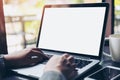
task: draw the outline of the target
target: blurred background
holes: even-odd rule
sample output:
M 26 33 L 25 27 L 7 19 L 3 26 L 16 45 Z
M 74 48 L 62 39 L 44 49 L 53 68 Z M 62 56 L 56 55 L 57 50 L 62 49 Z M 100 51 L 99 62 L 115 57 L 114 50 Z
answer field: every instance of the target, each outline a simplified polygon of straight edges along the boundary
M 78 3 L 85 3 L 102 2 L 102 0 L 3 0 L 4 2 L 4 9 L 5 23 L 7 35 L 7 41 L 8 49 L 8 53 L 12 53 L 16 51 L 21 50 L 27 47 L 35 47 L 36 45 L 37 38 L 40 25 L 41 16 L 43 7 L 46 4 L 64 4 L 75 3 L 73 4 Z M 115 0 L 115 26 L 114 30 L 116 33 L 120 33 L 120 0 Z

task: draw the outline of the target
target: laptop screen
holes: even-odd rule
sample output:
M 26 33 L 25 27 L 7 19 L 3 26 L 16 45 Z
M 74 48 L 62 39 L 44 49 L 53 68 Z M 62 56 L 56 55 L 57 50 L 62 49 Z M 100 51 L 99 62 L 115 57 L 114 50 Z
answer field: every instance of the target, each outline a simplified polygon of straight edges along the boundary
M 106 8 L 105 6 L 100 7 L 92 5 L 94 6 L 89 5 L 91 6 L 88 7 L 87 5 L 87 7 L 81 4 L 82 6 L 77 5 L 77 6 L 72 5 L 72 6 L 59 5 L 57 6 L 58 5 L 49 6 L 51 5 L 45 6 L 42 17 L 42 22 L 40 28 L 41 26 L 38 42 L 38 48 L 40 48 L 50 50 L 60 51 L 73 53 L 82 54 L 86 55 L 99 56 L 100 47 L 101 45 L 104 22 L 105 18 Z

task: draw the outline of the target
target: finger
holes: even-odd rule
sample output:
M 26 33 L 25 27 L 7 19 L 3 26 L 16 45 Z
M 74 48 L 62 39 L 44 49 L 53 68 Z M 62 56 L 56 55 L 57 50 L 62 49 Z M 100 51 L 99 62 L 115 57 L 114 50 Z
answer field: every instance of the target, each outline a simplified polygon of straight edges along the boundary
M 67 65 L 67 58 L 66 60 L 65 58 L 61 60 L 61 64 L 63 65 Z
M 68 54 L 66 53 L 62 55 L 62 57 L 67 58 L 71 55 Z
M 32 51 L 41 52 L 39 53 L 44 54 L 40 48 L 32 48 Z
M 66 65 L 67 61 L 67 60 L 66 56 L 65 58 L 66 54 L 63 54 L 60 58 L 60 62 L 62 65 Z
M 42 57 L 38 57 L 40 58 L 32 59 L 32 62 L 36 63 L 40 62 L 39 63 L 43 61 L 44 59 Z
M 35 65 L 43 61 L 44 60 L 41 56 L 40 58 L 32 58 L 29 60 L 30 64 L 31 65 Z
M 69 79 L 69 80 L 73 80 L 78 74 L 77 70 L 73 70 L 69 76 L 70 76 Z
M 49 57 L 41 51 L 35 50 L 31 50 L 35 53 L 32 55 L 35 55 L 39 57 L 43 57 L 45 59 L 49 59 Z
M 77 64 L 73 63 L 70 65 L 74 68 L 78 67 L 77 66 Z
M 75 62 L 74 61 L 74 57 L 72 56 L 70 56 L 66 59 L 71 63 Z
M 70 68 L 72 68 L 72 67 L 71 63 L 67 61 L 66 66 Z
M 41 52 L 39 53 L 44 54 L 40 48 L 32 48 L 32 51 Z
M 39 61 L 39 63 L 47 59 L 46 58 L 44 55 L 37 52 L 35 52 L 28 57 L 32 64 L 33 63 L 38 63 Z

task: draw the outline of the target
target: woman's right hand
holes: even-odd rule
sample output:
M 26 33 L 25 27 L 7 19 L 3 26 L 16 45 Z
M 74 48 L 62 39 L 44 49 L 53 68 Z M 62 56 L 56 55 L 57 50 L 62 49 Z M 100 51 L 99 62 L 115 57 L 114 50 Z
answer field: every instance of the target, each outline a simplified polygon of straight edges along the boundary
M 71 80 L 77 76 L 77 70 L 75 69 L 76 67 L 74 63 L 74 58 L 71 56 L 67 54 L 63 54 L 62 56 L 57 56 L 57 55 L 52 57 L 48 62 L 45 67 L 45 72 L 50 71 L 56 71 L 63 74 L 65 76 L 66 80 Z

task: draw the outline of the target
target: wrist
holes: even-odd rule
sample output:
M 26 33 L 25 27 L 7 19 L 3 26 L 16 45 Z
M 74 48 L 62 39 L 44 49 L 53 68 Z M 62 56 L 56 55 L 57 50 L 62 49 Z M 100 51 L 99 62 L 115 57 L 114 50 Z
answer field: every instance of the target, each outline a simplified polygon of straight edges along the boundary
M 11 68 L 10 64 L 11 66 L 10 61 L 10 60 L 8 55 L 5 55 L 3 56 L 4 60 L 5 66 L 7 69 Z
M 18 63 L 20 63 L 18 58 L 13 55 L 9 55 L 11 54 L 7 55 L 4 55 L 4 59 L 5 63 L 7 69 L 11 69 L 21 67 L 20 65 L 22 65 Z

